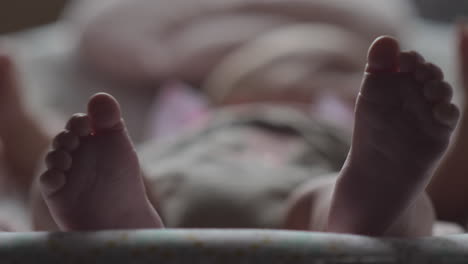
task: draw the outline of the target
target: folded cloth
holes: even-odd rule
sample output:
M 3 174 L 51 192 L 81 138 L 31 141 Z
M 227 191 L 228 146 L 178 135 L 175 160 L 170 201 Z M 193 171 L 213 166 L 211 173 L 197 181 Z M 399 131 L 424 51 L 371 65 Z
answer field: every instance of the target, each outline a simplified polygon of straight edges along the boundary
M 283 220 L 287 198 L 298 185 L 312 178 L 332 174 L 339 171 L 346 157 L 349 145 L 347 134 L 317 118 L 311 119 L 292 109 L 277 106 L 261 105 L 253 105 L 217 111 L 204 127 L 175 138 L 157 141 L 143 146 L 140 153 L 142 164 L 150 193 L 155 193 L 159 211 L 167 227 L 215 227 L 280 228 Z M 271 162 L 262 155 L 244 155 L 256 143 L 250 139 L 261 133 L 274 133 L 296 138 L 301 148 L 297 151 L 282 151 L 281 155 L 289 155 L 281 165 Z

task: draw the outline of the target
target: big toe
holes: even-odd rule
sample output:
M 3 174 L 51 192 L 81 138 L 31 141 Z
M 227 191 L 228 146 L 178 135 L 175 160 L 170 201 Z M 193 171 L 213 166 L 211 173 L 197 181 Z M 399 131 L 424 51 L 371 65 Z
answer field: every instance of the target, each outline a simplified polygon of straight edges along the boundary
M 399 56 L 400 50 L 398 42 L 394 38 L 386 36 L 383 36 L 376 39 L 371 45 L 368 52 L 368 63 L 367 61 L 366 71 L 371 73 L 386 72 L 394 72 L 398 71 L 399 65 Z
M 91 120 L 93 131 L 97 132 L 103 130 L 115 129 L 118 130 L 123 128 L 121 116 L 120 106 L 116 99 L 110 95 L 105 93 L 99 93 L 93 96 L 92 96 L 88 104 L 88 114 Z

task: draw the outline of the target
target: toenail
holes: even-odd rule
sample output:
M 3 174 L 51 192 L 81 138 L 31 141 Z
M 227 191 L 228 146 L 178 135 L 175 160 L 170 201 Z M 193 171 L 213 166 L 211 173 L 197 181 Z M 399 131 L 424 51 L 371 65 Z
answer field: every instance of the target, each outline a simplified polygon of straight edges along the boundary
M 64 171 L 69 170 L 72 164 L 72 160 L 70 154 L 62 150 L 54 150 L 56 151 L 52 151 L 47 155 L 46 160 L 46 164 L 48 169 L 54 169 Z
M 63 150 L 71 151 L 75 149 L 79 146 L 79 140 L 77 136 L 69 131 L 63 131 L 55 137 L 53 141 L 53 148 L 56 149 L 65 149 Z

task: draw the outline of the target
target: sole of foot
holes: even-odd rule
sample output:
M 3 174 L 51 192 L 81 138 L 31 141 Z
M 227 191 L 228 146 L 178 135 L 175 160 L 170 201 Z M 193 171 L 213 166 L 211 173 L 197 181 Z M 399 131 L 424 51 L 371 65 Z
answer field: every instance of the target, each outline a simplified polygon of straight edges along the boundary
M 353 138 L 350 153 L 336 185 L 329 222 L 330 231 L 382 235 L 414 200 L 421 194 L 432 175 L 433 171 L 448 145 L 450 137 L 457 123 L 459 116 L 459 109 L 451 103 L 452 91 L 450 85 L 443 81 L 443 73 L 438 67 L 431 63 L 426 62 L 422 56 L 415 52 L 401 52 L 397 41 L 390 37 L 380 37 L 374 41 L 369 50 L 366 71 L 356 105 Z M 354 215 L 343 222 L 347 214 Z
M 326 230 L 332 232 L 382 236 L 418 197 L 424 193 L 424 188 L 429 181 L 438 162 L 448 146 L 449 140 L 459 118 L 459 109 L 451 103 L 452 89 L 443 79 L 443 72 L 434 64 L 426 62 L 422 56 L 415 52 L 402 52 L 397 41 L 391 37 L 383 36 L 374 41 L 368 52 L 368 60 L 361 88 L 356 103 L 354 128 L 351 148 L 347 159 L 333 188 L 329 191 L 316 186 L 312 189 L 303 191 L 302 196 L 296 199 L 297 203 L 308 204 L 307 199 L 320 199 L 320 195 L 324 195 L 324 201 L 332 206 L 316 205 L 330 211 Z M 293 203 L 290 208 L 307 208 Z M 326 196 L 332 192 L 331 202 Z M 305 215 L 303 213 L 291 211 L 296 214 Z
M 46 203 L 54 219 L 62 230 L 134 229 L 139 228 L 159 228 L 163 226 L 159 216 L 148 200 L 142 178 L 137 154 L 129 137 L 120 112 L 120 106 L 114 98 L 107 94 L 101 93 L 93 96 L 88 103 L 88 114 L 75 114 L 68 122 L 65 130 L 58 134 L 53 140 L 53 150 L 46 156 L 46 163 L 48 170 L 40 176 L 40 187 Z

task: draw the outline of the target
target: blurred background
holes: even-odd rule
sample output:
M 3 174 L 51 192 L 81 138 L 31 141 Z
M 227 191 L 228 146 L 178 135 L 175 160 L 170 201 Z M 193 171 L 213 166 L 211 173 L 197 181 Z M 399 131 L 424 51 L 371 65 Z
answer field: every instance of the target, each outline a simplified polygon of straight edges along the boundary
M 45 1 L 3 1 L 0 5 L 0 33 L 8 33 L 26 29 L 54 22 L 58 19 L 64 8 L 69 1 L 59 0 L 49 0 Z
M 117 80 L 110 80 L 102 77 L 99 64 L 92 67 L 83 67 L 80 50 L 84 31 L 89 22 L 98 18 L 111 7 L 125 1 L 115 0 L 101 0 L 97 1 L 87 0 L 46 0 L 38 1 L 17 0 L 13 1 L 0 1 L 0 32 L 3 37 L 0 42 L 17 61 L 24 84 L 24 95 L 31 109 L 39 115 L 46 110 L 50 110 L 60 115 L 66 116 L 77 111 L 82 111 L 89 95 L 98 91 L 109 91 L 122 100 L 125 108 L 125 116 L 129 123 L 132 136 L 138 141 L 148 138 L 153 126 L 148 120 L 154 106 L 155 86 L 160 86 L 160 81 L 148 89 L 142 88 L 136 93 L 132 89 L 141 84 Z M 468 2 L 461 0 L 444 1 L 440 0 L 419 0 L 403 1 L 368 1 L 367 5 L 359 5 L 359 9 L 374 8 L 382 3 L 392 2 L 387 9 L 384 7 L 374 15 L 393 21 L 389 24 L 398 28 L 398 36 L 404 48 L 418 50 L 429 59 L 440 65 L 445 71 L 447 79 L 457 87 L 458 83 L 456 52 L 455 47 L 454 22 L 460 17 L 468 13 Z M 122 62 L 117 60 L 115 64 L 124 65 L 126 61 L 131 62 L 132 58 L 122 57 Z M 343 6 L 352 6 L 351 1 L 341 1 Z M 188 80 L 196 79 L 194 87 L 201 81 L 189 75 Z M 122 18 L 121 28 L 126 28 L 125 18 Z M 164 4 L 170 5 L 171 1 L 158 0 Z M 177 75 L 173 73 L 168 79 L 177 79 Z M 99 57 L 101 52 L 94 52 L 93 57 Z M 134 17 L 129 15 L 128 21 L 133 23 Z M 200 5 L 207 5 L 208 1 L 200 1 Z M 105 43 L 111 51 L 113 44 Z M 205 34 L 199 39 L 207 39 Z M 117 59 L 120 57 L 113 54 L 113 58 Z M 203 45 L 198 41 L 194 45 Z M 211 38 L 216 41 L 216 36 Z M 159 2 L 154 0 L 149 2 Z M 397 7 L 393 3 L 398 3 Z
M 46 24 L 52 23 L 58 19 L 64 10 L 73 0 L 51 0 L 35 1 L 19 0 L 13 1 L 9 0 L 0 2 L 0 33 L 8 33 L 26 29 Z M 429 20 L 444 22 L 452 22 L 458 17 L 468 14 L 468 2 L 461 0 L 444 1 L 440 0 L 410 0 L 415 5 L 420 16 Z
M 307 98 L 319 108 L 325 105 L 319 99 L 329 98 L 330 94 L 338 99 L 324 106 L 324 116 L 337 116 L 347 131 L 353 114 L 343 115 L 335 101 L 343 100 L 342 104 L 352 103 L 360 82 L 365 61 L 366 49 L 374 38 L 385 33 L 399 38 L 403 49 L 414 49 L 442 68 L 446 78 L 455 87 L 455 103 L 461 104 L 455 23 L 468 13 L 468 2 L 464 0 L 202 0 L 42 0 L 2 0 L 0 4 L 0 52 L 9 54 L 16 62 L 22 85 L 19 92 L 29 113 L 52 133 L 56 133 L 71 114 L 85 111 L 88 98 L 96 92 L 109 92 L 120 101 L 130 134 L 137 143 L 168 134 L 177 134 L 197 113 L 218 108 L 233 102 L 269 100 L 273 98 L 282 104 Z M 8 210 L 0 210 L 0 214 L 9 214 Z

